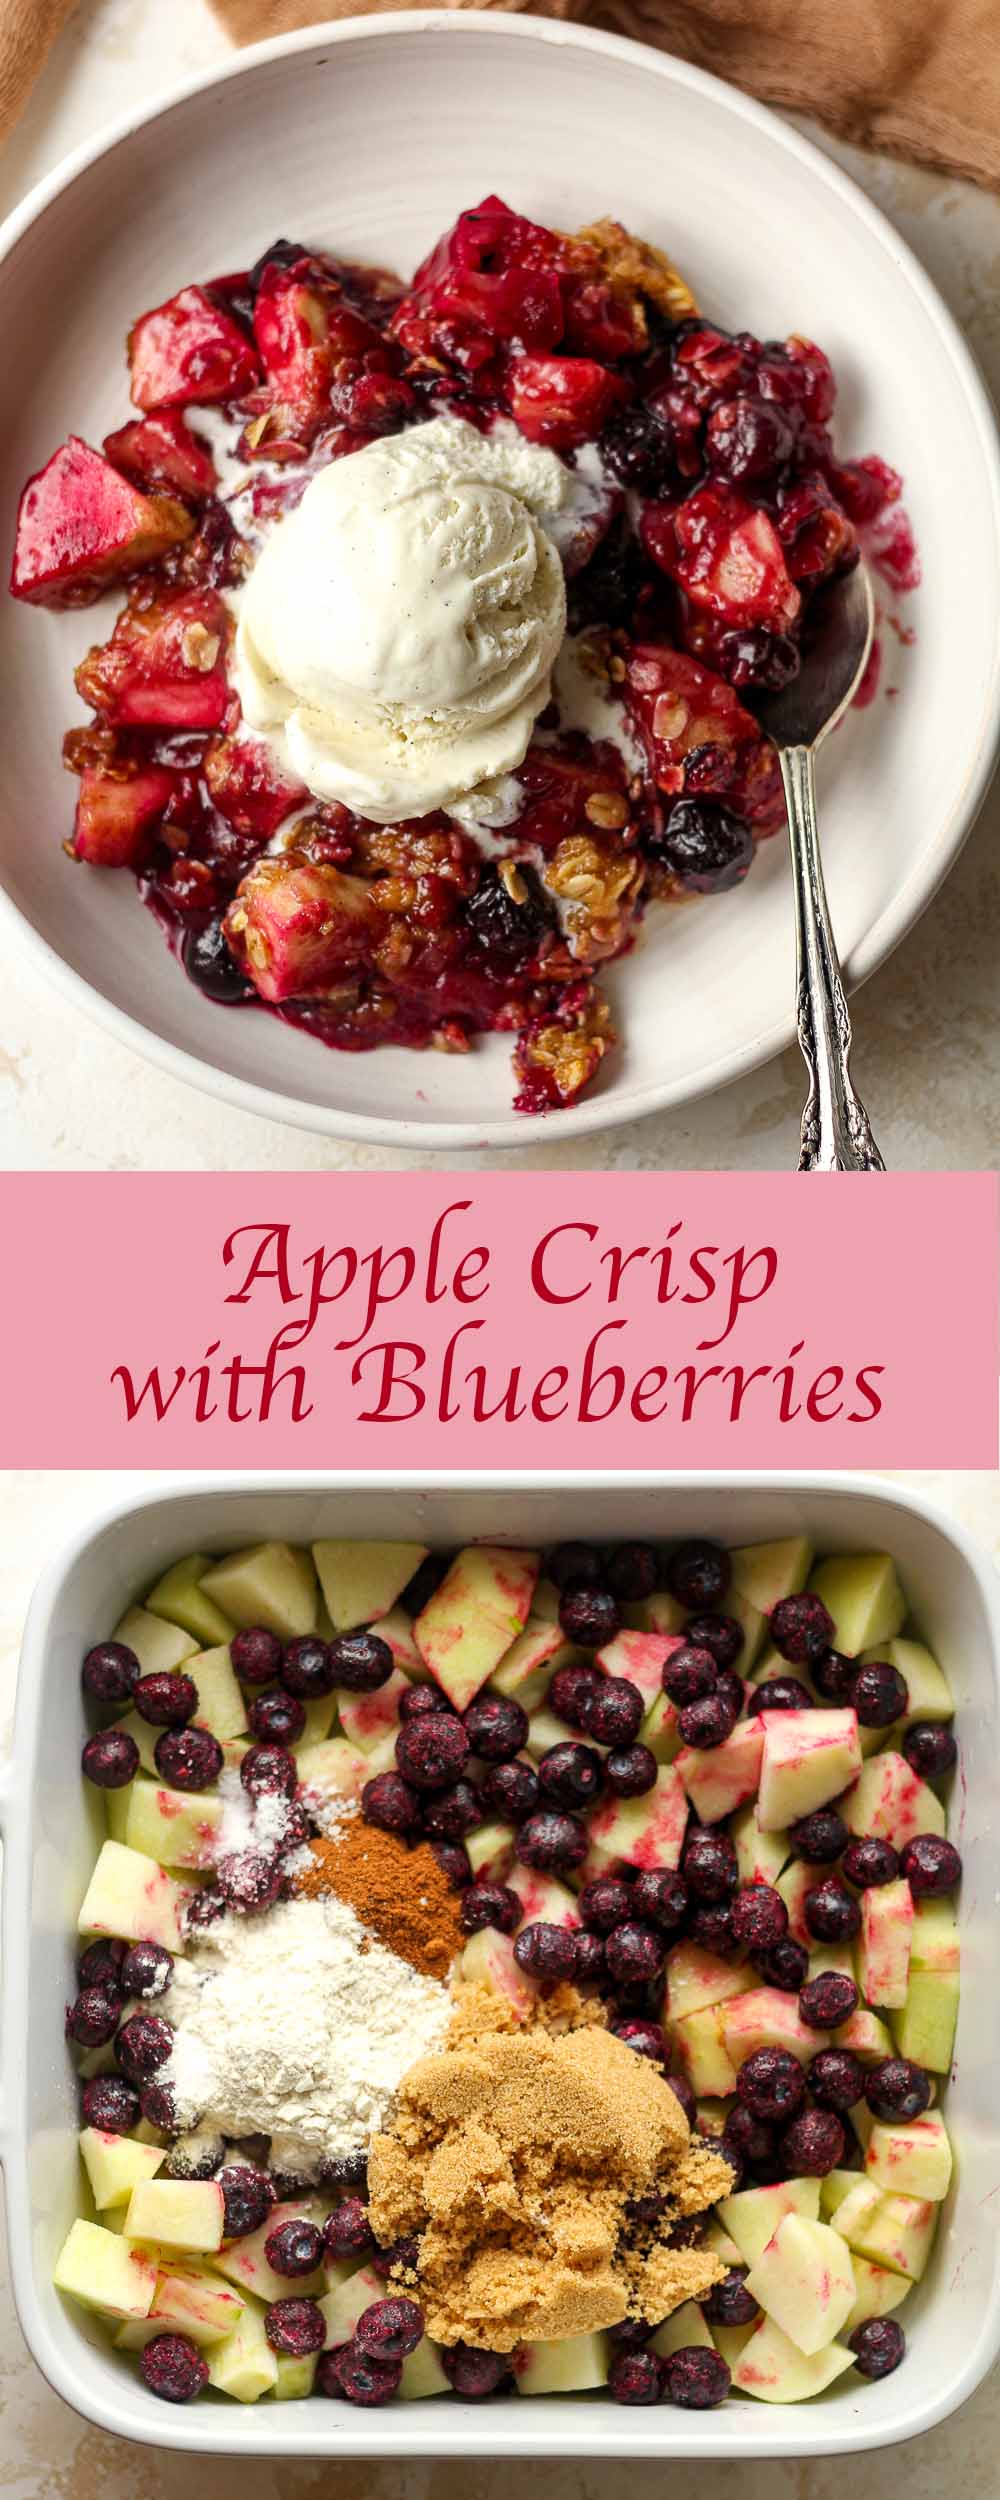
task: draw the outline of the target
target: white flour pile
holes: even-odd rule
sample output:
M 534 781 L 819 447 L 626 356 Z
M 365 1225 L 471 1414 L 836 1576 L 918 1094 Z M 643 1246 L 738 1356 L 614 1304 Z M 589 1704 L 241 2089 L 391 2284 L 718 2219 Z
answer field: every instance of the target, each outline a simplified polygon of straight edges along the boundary
M 370 1937 L 351 1908 L 332 1896 L 284 1901 L 262 1916 L 222 1918 L 179 1958 L 162 2010 L 176 2026 L 172 2054 L 157 2078 L 172 2088 L 179 2125 L 235 2138 L 257 2133 L 271 2135 L 274 2166 L 297 2175 L 314 2176 L 322 2159 L 365 2150 L 405 2071 L 441 2042 L 451 2011 L 448 1991 Z

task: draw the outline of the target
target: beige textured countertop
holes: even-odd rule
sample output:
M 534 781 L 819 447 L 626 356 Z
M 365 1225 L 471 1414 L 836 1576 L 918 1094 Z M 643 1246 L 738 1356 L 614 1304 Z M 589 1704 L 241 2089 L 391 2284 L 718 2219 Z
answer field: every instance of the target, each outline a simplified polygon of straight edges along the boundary
M 884 2500 L 905 2481 L 907 2500 L 995 2500 L 1000 2483 L 1000 2374 L 994 2374 L 956 2418 L 911 2445 L 862 2457 L 740 2467 L 717 2464 L 656 2465 L 526 2464 L 518 2468 L 519 2484 L 530 2500 L 609 2500 L 657 2500 L 669 2484 L 670 2500 Z M 48 2388 L 23 2348 L 4 2276 L 0 2249 L 0 2492 L 5 2500 L 232 2500 L 236 2477 L 226 2460 L 198 2462 L 125 2443 L 82 2423 Z M 61 1544 L 116 1495 L 141 1492 L 151 1476 L 0 1474 L 0 1754 L 6 1746 L 22 1620 L 36 1579 Z M 477 2463 L 381 2465 L 258 2462 L 239 2467 L 239 2500 L 397 2500 L 508 2500 L 510 2467 Z M 977 1535 L 1000 1563 L 1000 1476 L 922 1474 L 900 1479 L 933 1495 Z
M 998 784 L 955 871 L 917 929 L 855 1003 L 856 1067 L 890 1168 L 980 1168 L 1000 1161 L 1000 1022 L 996 1009 L 995 968 L 1000 947 L 1000 791 Z M 362 1169 L 447 1161 L 331 1144 L 217 1104 L 152 1068 L 88 1024 L 7 951 L 0 1004 L 0 1167 Z M 0 160 L 0 214 L 73 145 L 158 86 L 225 56 L 227 42 L 202 0 L 83 0 L 22 125 Z M 796 1051 L 705 1101 L 579 1143 L 552 1141 L 509 1157 L 511 1165 L 550 1167 L 764 1169 L 794 1166 L 804 1077 Z M 826 142 L 891 218 L 928 267 L 966 332 L 1000 399 L 1000 199 Z M 918 377 L 901 376 L 902 387 L 919 388 Z

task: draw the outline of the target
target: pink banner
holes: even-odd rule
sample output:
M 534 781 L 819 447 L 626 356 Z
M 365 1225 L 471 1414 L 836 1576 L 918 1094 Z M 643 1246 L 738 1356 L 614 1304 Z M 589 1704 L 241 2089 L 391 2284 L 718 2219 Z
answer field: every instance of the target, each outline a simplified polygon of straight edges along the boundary
M 25 1467 L 339 1466 L 414 1469 L 824 1466 L 991 1467 L 997 1464 L 997 1179 L 989 1174 L 827 1178 L 765 1175 L 411 1172 L 403 1175 L 22 1175 L 8 1189 L 6 1358 L 0 1464 Z

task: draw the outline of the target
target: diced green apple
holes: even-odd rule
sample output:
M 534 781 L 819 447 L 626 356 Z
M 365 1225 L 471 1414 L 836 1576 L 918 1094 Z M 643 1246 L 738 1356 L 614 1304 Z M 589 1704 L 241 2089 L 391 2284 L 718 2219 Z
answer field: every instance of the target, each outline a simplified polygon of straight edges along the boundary
M 942 1973 L 957 1973 L 960 1966 L 960 1948 L 957 1918 L 952 1904 L 949 1900 L 931 1898 L 917 1899 L 914 1908 L 911 1953 L 912 1970 Z
M 304 1791 L 315 1793 L 318 1799 L 358 1798 L 365 1783 L 372 1774 L 369 1758 L 343 1737 L 335 1736 L 301 1749 L 295 1756 L 298 1777 Z
M 515 1961 L 511 1939 L 496 1930 L 484 1928 L 470 1938 L 462 1953 L 459 1969 L 463 1979 L 507 1998 L 520 2020 L 535 2002 L 535 1992 Z
M 763 1882 L 775 1886 L 790 1856 L 787 1834 L 780 1832 L 763 1832 L 760 1826 L 756 1803 L 751 1801 L 732 1817 L 730 1832 L 736 1852 L 740 1884 Z
M 626 1863 L 641 1869 L 679 1868 L 688 1816 L 688 1800 L 675 1764 L 660 1766 L 654 1788 L 639 1797 L 623 1800 L 612 1797 L 598 1805 L 588 1818 L 589 1850 L 581 1872 L 581 1882 Z
M 205 1573 L 201 1586 L 239 1628 L 260 1627 L 268 1629 L 284 1640 L 306 1636 L 315 1630 L 318 1601 L 317 1581 L 311 1557 L 307 1551 L 281 1542 L 267 1542 L 231 1555 Z
M 400 1606 L 396 1606 L 371 1626 L 372 1631 L 386 1643 L 392 1653 L 393 1663 L 409 1676 L 419 1678 L 423 1675 L 423 1662 L 414 1638 L 411 1619 Z
M 748 2266 L 754 2265 L 774 2236 L 780 2224 L 789 2213 L 813 2221 L 819 2220 L 821 2182 L 816 2178 L 794 2177 L 766 2186 L 742 2191 L 722 2201 L 717 2209 L 720 2220 L 736 2245 L 740 2260 Z
M 832 2044 L 838 2048 L 850 2050 L 863 2063 L 877 2062 L 893 2053 L 892 2036 L 883 2021 L 867 2007 L 858 2007 L 855 2012 L 832 2036 Z
M 658 1763 L 668 1763 L 675 1760 L 681 1745 L 678 1712 L 666 1693 L 661 1692 L 653 1702 L 643 1721 L 640 1732 L 641 1740 L 653 1754 Z
M 953 2166 L 952 2150 L 941 2114 L 931 2108 L 911 2122 L 877 2121 L 872 2128 L 865 2156 L 865 2174 L 888 2194 L 901 2195 L 932 2203 L 941 2202 L 949 2190 Z
M 746 2289 L 803 2354 L 811 2357 L 836 2340 L 856 2299 L 856 2286 L 846 2242 L 827 2224 L 792 2212 L 785 2215 L 746 2278 Z
M 320 1695 L 304 1702 L 305 1725 L 296 1748 L 297 1756 L 326 1741 L 334 1732 L 338 1720 L 337 1697 L 335 1691 L 325 1695 Z
M 648 2348 L 665 2360 L 678 2350 L 698 2348 L 714 2349 L 713 2337 L 697 2301 L 689 2300 L 683 2303 L 666 2318 L 649 2340 Z
M 458 1709 L 463 1709 L 492 1674 L 528 1619 L 539 1568 L 539 1555 L 529 1550 L 484 1545 L 462 1548 L 413 1626 L 416 1642 L 429 1671 Z
M 243 2298 L 204 2269 L 171 2265 L 160 2273 L 149 2317 L 158 2323 L 161 2332 L 168 2325 L 188 2335 L 199 2344 L 216 2344 L 236 2328 L 245 2306 Z
M 312 2394 L 316 2377 L 317 2355 L 300 2357 L 278 2352 L 275 2356 L 276 2364 L 276 2376 L 272 2393 L 276 2402 L 302 2400 Z M 402 2378 L 399 2393 L 404 2392 Z
M 746 2346 L 756 2329 L 756 2322 L 737 2326 L 724 2326 L 714 2323 L 712 2329 L 712 2341 L 732 2374 Z
M 221 2247 L 224 2218 L 223 2191 L 216 2181 L 170 2180 L 140 2181 L 133 2190 L 126 2217 L 125 2229 L 128 2240 L 150 2241 L 162 2246 L 205 2253 L 217 2251 Z
M 764 1740 L 762 1715 L 739 1721 L 729 1736 L 720 1744 L 709 1749 L 684 1748 L 677 1754 L 675 1766 L 690 1802 L 703 1824 L 716 1823 L 757 1796 Z
M 742 2263 L 741 2253 L 735 2242 L 719 2220 L 719 2209 L 715 2208 L 704 2227 L 703 2246 L 721 2259 L 728 2270 Z
M 895 2040 L 899 2053 L 938 2075 L 947 2075 L 951 2068 L 957 2024 L 960 1984 L 958 1972 L 911 1969 L 910 1981 L 905 2005 L 894 2021 Z
M 165 2148 L 138 2142 L 133 2138 L 87 2126 L 79 2134 L 79 2147 L 97 2211 L 128 2205 L 135 2184 L 154 2177 L 165 2157 Z
M 853 2247 L 857 2245 L 856 2234 L 865 2230 L 873 2218 L 881 2200 L 880 2192 L 873 2183 L 862 2175 L 852 2173 L 847 2191 L 831 2209 L 827 2217 L 834 2228 Z
M 674 1636 L 682 1635 L 688 1612 L 672 1594 L 665 1590 L 656 1590 L 646 1599 L 626 1603 L 623 1609 L 624 1620 L 628 1628 Z
M 909 1706 L 895 1726 L 903 1733 L 915 1721 L 947 1722 L 954 1716 L 954 1701 L 948 1683 L 938 1662 L 923 1644 L 908 1638 L 897 1638 L 876 1646 L 864 1654 L 862 1663 L 883 1659 L 895 1667 L 907 1684 Z
M 503 1879 L 521 1900 L 524 1922 L 540 1922 L 575 1929 L 581 1925 L 579 1906 L 575 1895 L 556 1879 L 540 1871 L 518 1864 Z
M 856 2219 L 849 2234 L 850 2246 L 871 2262 L 905 2275 L 912 2281 L 920 2280 L 925 2269 L 935 2234 L 940 2207 L 938 2201 L 915 2199 L 899 2194 L 877 2194 L 874 2207 Z M 836 2226 L 841 2227 L 843 2207 L 835 2218 Z
M 595 1664 L 609 1676 L 625 1678 L 637 1687 L 649 1708 L 662 1692 L 662 1668 L 671 1654 L 683 1645 L 679 1635 L 625 1628 L 597 1654 Z
M 132 1784 L 124 1841 L 133 1852 L 144 1852 L 170 1868 L 204 1869 L 213 1863 L 224 1808 L 220 1797 L 176 1790 L 139 1778 Z
M 582 2333 L 519 2348 L 514 2357 L 514 2373 L 519 2393 L 525 2396 L 575 2392 L 607 2385 L 608 2351 L 606 2339 L 601 2333 Z
M 568 1658 L 572 1653 L 557 1622 L 548 1622 L 530 1616 L 524 1628 L 501 1658 L 490 1679 L 491 1688 L 510 1698 L 515 1699 L 530 1712 L 541 1702 L 560 1652 L 565 1651 Z
M 339 1693 L 339 1720 L 345 1738 L 362 1752 L 370 1753 L 389 1733 L 395 1734 L 399 1727 L 401 1697 L 411 1689 L 409 1679 L 395 1667 L 384 1684 L 373 1691 Z
M 808 1896 L 822 1880 L 825 1868 L 794 1857 L 784 1868 L 777 1881 L 776 1888 L 785 1905 L 788 1916 L 788 1931 L 792 1938 L 809 1950 L 813 1941 L 805 1918 L 805 1906 Z M 830 1963 L 824 1959 L 823 1969 L 831 1967 Z
M 858 2326 L 869 2319 L 888 2315 L 899 2306 L 912 2288 L 907 2278 L 884 2267 L 878 2266 L 854 2252 L 852 2260 L 856 2289 L 855 2303 L 845 2322 L 843 2333 L 847 2339 Z
M 301 2219 L 318 2220 L 316 2208 L 309 2199 L 276 2203 L 258 2229 L 221 2247 L 215 2261 L 218 2271 L 242 2290 L 267 2303 L 288 2296 L 288 2279 L 280 2276 L 271 2268 L 266 2255 L 266 2243 L 273 2230 L 284 2222 Z M 295 2290 L 309 2296 L 324 2288 L 325 2277 L 321 2266 L 306 2278 L 296 2278 Z
M 797 2001 L 789 1992 L 764 1986 L 733 1997 L 720 2009 L 727 2050 L 738 2066 L 760 2047 L 783 2047 L 804 2062 L 828 2044 L 828 2037 L 807 2025 L 799 2013 Z
M 238 2401 L 252 2403 L 275 2389 L 278 2375 L 277 2360 L 267 2340 L 263 2308 L 248 2301 L 234 2330 L 206 2353 L 210 2386 Z
M 424 1545 L 410 1542 L 377 1542 L 322 1540 L 313 1542 L 312 1554 L 333 1630 L 336 1635 L 374 1622 L 388 1613 L 430 1550 Z
M 557 1744 L 566 1741 L 569 1732 L 565 1723 L 558 1719 L 545 1703 L 532 1709 L 524 1750 L 536 1762 Z
M 789 1539 L 734 1549 L 730 1556 L 732 1577 L 725 1610 L 743 1626 L 744 1642 L 737 1665 L 743 1676 L 749 1675 L 766 1636 L 768 1614 L 781 1598 L 798 1593 L 805 1585 L 812 1559 L 812 1547 L 803 1539 Z
M 668 1962 L 666 2002 L 671 2020 L 677 2021 L 745 1991 L 745 1971 L 687 1940 L 682 1940 L 671 1951 Z
M 402 2400 L 412 2400 L 451 2394 L 451 2387 L 440 2360 L 437 2346 L 425 2335 L 403 2362 L 399 2391 Z
M 816 2396 L 854 2364 L 854 2355 L 848 2346 L 833 2342 L 813 2355 L 805 2356 L 773 2320 L 768 2317 L 754 2330 L 736 2363 L 732 2381 L 734 2390 L 771 2403 L 794 2403 Z
M 200 1643 L 177 1625 L 137 1606 L 127 1611 L 115 1629 L 113 1639 L 131 1648 L 138 1658 L 142 1675 L 175 1671 L 199 1650 Z
M 81 1934 L 109 1935 L 133 1941 L 148 1940 L 163 1944 L 175 1954 L 182 1947 L 179 1914 L 183 1891 L 153 1858 L 110 1839 L 104 1842 L 79 1913 L 78 1928 Z
M 73 2223 L 56 2261 L 53 2276 L 54 2285 L 87 2308 L 119 2320 L 146 2318 L 156 2290 L 157 2266 L 145 2250 L 134 2248 L 116 2232 L 78 2217 Z
M 908 1609 L 891 1556 L 876 1553 L 833 1557 L 821 1563 L 812 1573 L 808 1587 L 821 1598 L 834 1622 L 831 1646 L 849 1657 L 856 1657 L 867 1648 L 891 1640 L 901 1631 Z
M 780 1830 L 838 1796 L 857 1777 L 861 1767 L 857 1717 L 853 1709 L 814 1709 L 762 1711 L 755 1722 L 763 1728 L 758 1818 L 763 1831 Z
M 819 2208 L 821 2217 L 825 2220 L 830 2220 L 847 2198 L 859 2185 L 859 2174 L 852 2170 L 836 2168 L 824 2176 L 820 2182 L 820 2193 Z
M 913 1772 L 902 1754 L 890 1749 L 868 1760 L 841 1810 L 851 1834 L 883 1838 L 900 1851 L 916 1834 L 945 1834 L 945 1811 L 934 1791 Z
M 505 1881 L 513 1859 L 514 1839 L 510 1826 L 496 1822 L 487 1822 L 467 1835 L 465 1844 L 474 1876 L 483 1880 Z
M 211 1557 L 206 1554 L 195 1554 L 184 1558 L 170 1568 L 156 1584 L 145 1600 L 145 1607 L 151 1613 L 181 1628 L 194 1639 L 199 1650 L 207 1650 L 230 1640 L 234 1625 L 200 1586 L 203 1573 L 210 1567 Z
M 351 2339 L 359 2319 L 367 2307 L 385 2297 L 385 2285 L 373 2268 L 366 2264 L 352 2272 L 344 2282 L 324 2295 L 319 2302 L 327 2327 L 325 2349 L 335 2348 Z
M 908 1991 L 914 1906 L 908 1882 L 901 1877 L 885 1885 L 868 1887 L 861 1893 L 861 1926 L 857 1949 L 857 1976 L 863 1997 L 870 2006 L 893 2010 L 905 2007 Z
M 185 1663 L 185 1670 L 197 1688 L 198 1700 L 194 1716 L 196 1723 L 208 1727 L 221 1743 L 247 1733 L 246 1705 L 243 1691 L 233 1671 L 228 1645 L 203 1649 Z
M 712 2005 L 671 2024 L 670 2034 L 678 2063 L 696 2095 L 724 2097 L 733 2092 L 736 2085 L 736 2068 L 726 2046 L 722 2025 L 723 2007 Z

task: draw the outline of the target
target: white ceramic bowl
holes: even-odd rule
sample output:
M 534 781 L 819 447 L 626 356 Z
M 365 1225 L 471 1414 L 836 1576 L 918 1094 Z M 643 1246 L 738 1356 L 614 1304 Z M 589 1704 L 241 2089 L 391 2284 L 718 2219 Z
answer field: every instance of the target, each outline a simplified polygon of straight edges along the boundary
M 870 976 L 922 910 L 959 848 L 989 779 L 1000 699 L 1000 499 L 996 437 L 986 397 L 958 330 L 902 240 L 835 165 L 759 106 L 692 68 L 609 35 L 525 18 L 461 12 L 367 17 L 260 47 L 75 157 L 31 195 L 0 235 L 0 473 L 5 508 L 70 427 L 96 441 L 127 412 L 123 341 L 129 319 L 191 278 L 242 265 L 280 232 L 411 268 L 457 211 L 494 188 L 540 219 L 568 226 L 608 209 L 673 252 L 705 306 L 726 323 L 768 335 L 813 331 L 831 353 L 842 383 L 840 437 L 850 451 L 877 449 L 902 469 L 925 570 L 912 650 L 887 633 L 887 680 L 900 696 L 852 719 L 822 759 L 823 832 L 835 922 L 850 981 Z M 0 658 L 11 723 L 0 795 L 0 881 L 17 917 L 7 939 L 30 947 L 82 1007 L 160 1064 L 235 1103 L 328 1134 L 414 1148 L 500 1147 L 588 1133 L 708 1090 L 771 1056 L 792 1037 L 793 941 L 786 845 L 772 841 L 742 891 L 685 913 L 653 912 L 633 958 L 610 976 L 623 1040 L 592 1095 L 546 1124 L 513 1114 L 508 1042 L 497 1036 L 464 1058 L 393 1051 L 339 1055 L 263 1016 L 213 1008 L 180 975 L 128 878 L 72 871 L 60 853 L 73 799 L 59 762 L 60 735 L 75 712 L 70 671 L 104 614 L 46 617 L 3 603 Z
M 846 2452 L 904 2439 L 936 2423 L 969 2396 L 1000 2351 L 1000 2264 L 992 2199 L 1000 2188 L 1000 2152 L 995 2117 L 1000 2046 L 995 1937 L 1000 1726 L 1000 1615 L 993 1569 L 954 1525 L 924 1500 L 866 1478 L 629 1478 L 430 1478 L 418 1483 L 287 1476 L 272 1490 L 256 1479 L 211 1476 L 107 1511 L 53 1562 L 33 1601 L 22 1654 L 13 1758 L 3 1777 L 5 2020 L 0 2118 L 15 2299 L 27 2342 L 52 2386 L 87 2418 L 139 2441 L 236 2456 L 528 2456 L 760 2458 Z M 849 2379 L 806 2406 L 775 2408 L 735 2399 L 709 2415 L 619 2409 L 601 2397 L 525 2400 L 479 2409 L 446 2397 L 366 2414 L 324 2399 L 242 2408 L 220 2398 L 177 2411 L 156 2401 L 108 2343 L 104 2329 L 52 2289 L 51 2265 L 77 2206 L 76 2095 L 63 2035 L 63 2003 L 72 1995 L 75 1920 L 104 1822 L 80 1777 L 80 1656 L 179 1552 L 226 1549 L 272 1535 L 302 1540 L 328 1534 L 416 1538 L 440 1546 L 480 1536 L 532 1543 L 597 1532 L 602 1538 L 704 1534 L 739 1542 L 805 1532 L 820 1550 L 889 1549 L 897 1559 L 914 1612 L 954 1686 L 963 1772 L 956 1830 L 966 1861 L 962 1893 L 963 1987 L 949 2119 L 957 2147 L 957 2174 L 927 2278 L 906 2304 L 908 2359 L 898 2374 L 868 2387 Z

